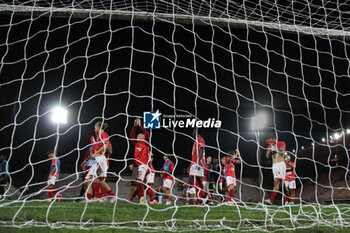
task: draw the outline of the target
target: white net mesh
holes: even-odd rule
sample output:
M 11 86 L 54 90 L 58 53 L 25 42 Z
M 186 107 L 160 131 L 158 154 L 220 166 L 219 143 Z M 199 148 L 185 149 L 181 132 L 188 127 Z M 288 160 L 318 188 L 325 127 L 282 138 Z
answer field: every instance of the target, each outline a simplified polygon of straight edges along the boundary
M 169 230 L 174 231 L 212 230 L 270 231 L 291 230 L 318 227 L 349 228 L 348 185 L 350 122 L 349 92 L 350 82 L 349 42 L 350 34 L 350 15 L 347 1 L 302 1 L 294 0 L 283 3 L 276 1 L 10 1 L 0 1 L 0 69 L 1 151 L 7 158 L 7 166 L 2 157 L 0 216 L 1 227 L 92 228 L 96 229 L 113 228 L 159 231 Z M 155 180 L 152 186 L 144 185 L 153 190 L 156 200 L 165 202 L 167 198 L 162 187 L 163 154 L 168 154 L 175 167 L 172 173 L 175 180 L 171 193 L 172 205 L 138 204 L 138 199 L 127 203 L 136 181 L 128 166 L 134 161 L 134 146 L 130 138 L 130 132 L 135 118 L 142 118 L 144 111 L 162 112 L 161 129 L 150 130 L 150 149 L 154 155 Z M 234 189 L 234 204 L 226 206 L 231 197 L 225 183 L 220 191 L 220 169 L 213 171 L 208 189 L 213 199 L 212 206 L 206 193 L 189 194 L 191 206 L 185 205 L 188 176 L 193 144 L 192 127 L 182 127 L 175 121 L 189 119 L 208 120 L 210 127 L 203 130 L 206 157 L 212 156 L 220 168 L 222 158 L 231 150 L 238 149 L 243 162 L 235 166 L 237 185 Z M 116 196 L 114 203 L 74 202 L 85 200 L 84 191 L 80 192 L 85 174 L 80 165 L 91 145 L 90 138 L 94 133 L 94 124 L 98 121 L 108 122 L 107 131 L 114 151 L 109 160 L 107 182 Z M 274 183 L 271 160 L 265 157 L 268 145 L 265 141 L 271 133 L 276 135 L 278 140 L 286 142 L 286 151 L 296 163 L 296 183 L 295 198 L 289 197 L 288 202 L 295 200 L 295 206 L 287 206 L 281 194 L 288 195 L 284 187 L 276 193 L 273 206 L 266 205 L 265 200 L 272 200 Z M 55 183 L 53 197 L 48 200 L 48 192 L 52 192 L 47 183 L 51 160 L 46 153 L 52 149 L 61 162 L 59 180 Z M 68 113 L 67 123 L 51 123 L 51 115 L 55 106 L 63 107 Z M 95 187 L 95 201 L 106 199 Z M 213 127 L 217 119 L 223 122 L 219 128 Z

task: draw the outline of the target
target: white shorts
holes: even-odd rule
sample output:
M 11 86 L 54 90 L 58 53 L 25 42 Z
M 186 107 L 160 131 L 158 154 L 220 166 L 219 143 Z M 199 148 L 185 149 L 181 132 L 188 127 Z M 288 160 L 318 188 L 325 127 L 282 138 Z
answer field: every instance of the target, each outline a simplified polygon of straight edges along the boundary
M 290 189 L 296 189 L 296 181 L 294 180 L 292 181 L 285 181 L 286 188 L 287 187 Z
M 172 187 L 173 181 L 169 179 L 164 179 L 163 182 L 163 188 L 166 188 L 171 189 Z
M 55 184 L 58 179 L 58 177 L 53 175 L 52 177 L 51 175 L 47 182 L 47 185 L 55 185 Z
M 155 173 L 154 173 L 150 172 L 152 173 L 147 174 L 146 178 L 147 182 L 147 184 L 154 184 Z
M 107 160 L 105 156 L 103 155 L 102 155 L 95 158 L 96 162 L 93 164 L 89 170 L 88 174 L 86 176 L 85 180 L 93 179 L 98 178 L 106 178 L 108 169 Z
M 189 175 L 191 176 L 204 177 L 204 168 L 198 165 L 194 164 L 192 164 L 190 168 L 190 170 Z
M 142 182 L 143 182 L 144 179 L 148 169 L 148 166 L 143 164 L 139 166 L 138 165 L 137 173 L 137 177 L 136 179 Z
M 190 188 L 189 187 L 186 191 L 186 193 L 188 193 L 192 195 L 195 195 L 196 193 L 196 188 L 194 187 Z
M 205 192 L 209 192 L 209 182 L 205 181 L 202 181 L 203 185 L 203 189 Z
M 226 179 L 227 187 L 228 187 L 233 184 L 235 188 L 236 186 L 236 178 L 229 176 L 227 176 Z
M 286 176 L 286 166 L 285 162 L 280 162 L 273 164 L 273 166 L 272 167 L 274 179 L 280 179 L 284 180 Z

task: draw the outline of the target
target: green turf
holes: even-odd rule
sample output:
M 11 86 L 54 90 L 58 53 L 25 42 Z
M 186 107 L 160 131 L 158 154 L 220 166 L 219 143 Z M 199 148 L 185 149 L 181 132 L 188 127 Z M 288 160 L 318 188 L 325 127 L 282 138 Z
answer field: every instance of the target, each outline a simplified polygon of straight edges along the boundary
M 92 203 L 56 202 L 51 204 L 40 201 L 28 201 L 26 202 L 0 203 L 0 232 L 108 232 L 127 232 L 147 230 L 155 232 L 174 231 L 185 231 L 192 232 L 196 230 L 209 230 L 213 232 L 222 232 L 232 230 L 246 231 L 254 229 L 255 232 L 272 231 L 279 232 L 283 230 L 287 232 L 303 232 L 307 233 L 314 232 L 350 232 L 350 222 L 348 218 L 350 213 L 350 206 L 345 205 L 331 206 L 295 206 L 291 207 L 251 205 L 247 206 L 214 206 L 208 207 L 202 206 L 198 207 L 180 205 L 176 206 L 155 205 L 149 206 L 124 203 Z

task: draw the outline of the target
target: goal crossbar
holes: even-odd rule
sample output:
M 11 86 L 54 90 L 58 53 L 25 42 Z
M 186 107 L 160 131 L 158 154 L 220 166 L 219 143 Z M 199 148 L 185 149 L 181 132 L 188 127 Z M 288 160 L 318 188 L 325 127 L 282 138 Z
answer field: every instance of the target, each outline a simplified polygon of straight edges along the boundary
M 268 32 L 296 33 L 331 38 L 350 39 L 350 32 L 344 30 L 328 29 L 298 25 L 294 25 L 279 23 L 263 22 L 250 20 L 227 18 L 223 18 L 191 15 L 179 14 L 157 13 L 144 12 L 134 11 L 114 10 L 84 9 L 63 8 L 53 7 L 39 7 L 12 5 L 0 4 L 0 12 L 10 14 L 16 13 L 17 14 L 38 16 L 43 15 L 50 15 L 50 17 L 60 17 L 65 18 L 69 17 L 78 18 L 85 18 L 89 17 L 103 19 L 124 20 L 146 21 L 165 22 L 174 22 L 180 24 L 211 25 L 215 25 L 220 27 L 243 28 L 252 28 L 263 31 Z

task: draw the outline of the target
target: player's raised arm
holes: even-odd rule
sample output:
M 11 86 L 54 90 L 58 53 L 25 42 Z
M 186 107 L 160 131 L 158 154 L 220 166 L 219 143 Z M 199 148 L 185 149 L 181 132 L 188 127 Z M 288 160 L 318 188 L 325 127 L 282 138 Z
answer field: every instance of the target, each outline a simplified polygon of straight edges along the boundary
M 137 121 L 138 119 L 137 117 L 134 121 L 134 124 L 132 129 L 130 133 L 130 137 L 131 139 L 136 139 L 136 133 L 137 123 L 138 125 Z M 135 140 L 132 140 L 132 142 L 135 146 L 136 142 Z
M 234 158 L 234 160 L 236 160 L 235 164 L 236 163 L 242 163 L 241 157 L 239 152 L 237 148 L 235 151 Z
M 275 147 L 274 144 L 276 144 L 276 140 L 271 138 L 270 139 L 266 139 L 266 143 L 268 144 L 268 148 L 266 154 L 266 158 L 269 159 L 271 158 L 271 154 L 273 154 L 271 152 L 274 148 Z

